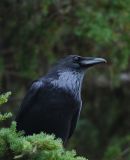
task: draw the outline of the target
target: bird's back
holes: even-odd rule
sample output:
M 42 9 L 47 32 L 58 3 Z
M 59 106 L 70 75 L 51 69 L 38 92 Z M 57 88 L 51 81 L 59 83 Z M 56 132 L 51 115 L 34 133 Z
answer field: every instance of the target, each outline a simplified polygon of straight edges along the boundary
M 63 141 L 67 141 L 65 140 L 70 136 L 71 132 L 73 132 L 72 128 L 73 124 L 72 125 L 73 116 L 77 115 L 76 116 L 76 118 L 78 117 L 80 109 L 80 101 L 76 100 L 74 96 L 69 92 L 68 92 L 62 88 L 59 88 L 55 86 L 49 82 L 40 80 L 40 81 L 35 82 L 32 86 L 30 90 L 25 97 L 21 106 L 21 110 L 19 114 L 16 119 L 17 123 L 17 129 L 20 130 L 24 130 L 27 136 L 28 135 L 35 133 L 39 133 L 42 131 L 47 133 L 52 134 L 52 133 L 56 135 L 56 137 L 62 138 Z

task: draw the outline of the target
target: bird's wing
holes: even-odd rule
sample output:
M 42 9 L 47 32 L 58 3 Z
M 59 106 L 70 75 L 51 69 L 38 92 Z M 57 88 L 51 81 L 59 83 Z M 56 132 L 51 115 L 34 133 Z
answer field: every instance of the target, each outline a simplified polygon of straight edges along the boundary
M 77 109 L 74 114 L 72 118 L 70 130 L 68 139 L 69 138 L 72 136 L 72 135 L 76 127 L 77 122 L 79 117 L 80 111 L 80 109 Z
M 44 83 L 41 81 L 37 81 L 33 82 L 32 86 L 31 86 L 23 100 L 21 105 L 20 108 L 18 115 L 16 116 L 16 120 L 18 123 L 19 119 L 21 119 L 24 114 L 24 113 L 28 112 L 29 108 L 30 109 L 34 102 L 36 98 L 38 92 L 41 87 L 44 87 Z

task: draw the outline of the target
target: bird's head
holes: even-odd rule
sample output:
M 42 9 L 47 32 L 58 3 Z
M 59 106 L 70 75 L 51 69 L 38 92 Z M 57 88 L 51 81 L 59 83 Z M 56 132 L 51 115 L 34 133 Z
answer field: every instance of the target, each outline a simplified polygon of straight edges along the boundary
M 75 95 L 75 97 L 80 97 L 80 92 L 83 78 L 85 74 L 84 74 L 87 69 L 92 66 L 103 63 L 106 63 L 106 60 L 102 58 L 84 57 L 76 55 L 70 55 L 64 58 L 59 61 L 58 62 L 50 71 L 47 76 L 50 78 L 50 82 L 56 87 L 63 88 L 72 92 L 73 95 Z
M 82 72 L 83 70 L 83 72 L 87 70 L 85 69 L 89 69 L 88 68 L 98 64 L 104 63 L 108 62 L 103 58 L 88 57 L 84 57 L 76 55 L 71 55 L 69 56 L 68 56 L 62 59 L 58 62 L 58 67 L 62 69 L 62 68 L 65 69 L 75 71 Z

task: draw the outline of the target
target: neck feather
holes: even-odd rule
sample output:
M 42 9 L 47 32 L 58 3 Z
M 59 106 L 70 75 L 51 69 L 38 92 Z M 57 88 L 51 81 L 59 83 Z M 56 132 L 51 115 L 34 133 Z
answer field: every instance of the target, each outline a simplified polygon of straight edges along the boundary
M 62 88 L 74 95 L 77 98 L 81 98 L 81 90 L 83 78 L 83 75 L 85 74 L 74 71 L 60 71 L 56 74 L 58 74 L 58 77 L 55 79 L 51 79 L 51 85 L 52 83 L 55 87 Z

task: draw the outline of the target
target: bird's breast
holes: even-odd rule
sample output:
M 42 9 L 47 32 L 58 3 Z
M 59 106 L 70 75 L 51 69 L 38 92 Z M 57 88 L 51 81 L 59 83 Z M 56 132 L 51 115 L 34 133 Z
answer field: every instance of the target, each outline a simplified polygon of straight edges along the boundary
M 57 87 L 51 84 L 46 87 L 48 88 L 43 88 L 45 89 L 41 92 L 43 93 L 39 95 L 39 102 L 40 100 L 42 105 L 43 103 L 43 106 L 52 106 L 51 108 L 58 110 L 59 109 L 71 110 L 81 107 L 81 105 L 82 103 L 80 98 L 74 96 L 70 91 L 71 90 L 67 90 L 63 88 Z M 49 96 L 49 100 L 48 102 L 48 98 Z

